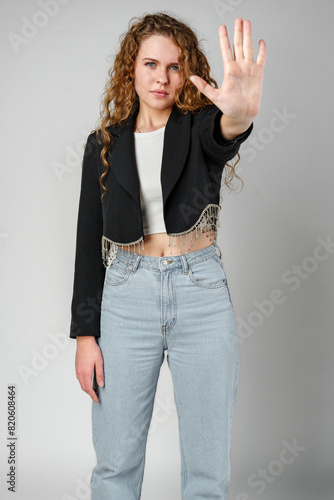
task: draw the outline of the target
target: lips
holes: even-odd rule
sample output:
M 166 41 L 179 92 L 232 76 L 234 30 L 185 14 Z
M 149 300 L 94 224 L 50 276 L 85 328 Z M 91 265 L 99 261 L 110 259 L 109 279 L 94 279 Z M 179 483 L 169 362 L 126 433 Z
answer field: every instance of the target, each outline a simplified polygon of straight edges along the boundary
M 150 92 L 154 94 L 155 95 L 162 96 L 166 96 L 169 94 L 166 91 L 162 90 L 154 90 Z

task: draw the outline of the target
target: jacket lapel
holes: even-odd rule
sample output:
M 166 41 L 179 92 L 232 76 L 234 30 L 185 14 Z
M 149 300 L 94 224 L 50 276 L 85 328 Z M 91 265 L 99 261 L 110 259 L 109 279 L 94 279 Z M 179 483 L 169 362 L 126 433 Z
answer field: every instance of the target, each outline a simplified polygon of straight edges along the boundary
M 161 170 L 161 179 L 163 198 L 163 205 L 166 206 L 166 202 L 179 178 L 185 164 L 189 148 L 190 141 L 191 119 L 191 113 L 184 114 L 180 112 L 178 108 L 174 106 L 170 116 L 166 125 L 164 141 L 164 147 Z
M 109 130 L 113 136 L 113 142 L 111 150 L 108 155 L 108 161 L 117 181 L 131 196 L 136 202 L 140 201 L 139 194 L 139 180 L 136 163 L 134 142 L 133 125 L 134 118 L 131 118 L 125 127 L 114 126 Z
M 174 106 L 167 122 L 165 131 L 164 142 L 164 146 L 161 169 L 161 180 L 164 208 L 171 192 L 178 180 L 184 167 L 190 143 L 191 113 L 183 114 Z M 133 127 L 134 117 L 132 117 L 125 127 L 111 127 L 110 131 L 114 137 L 114 143 L 108 158 L 112 170 L 119 184 L 127 191 L 140 207 L 139 179 L 136 162 Z

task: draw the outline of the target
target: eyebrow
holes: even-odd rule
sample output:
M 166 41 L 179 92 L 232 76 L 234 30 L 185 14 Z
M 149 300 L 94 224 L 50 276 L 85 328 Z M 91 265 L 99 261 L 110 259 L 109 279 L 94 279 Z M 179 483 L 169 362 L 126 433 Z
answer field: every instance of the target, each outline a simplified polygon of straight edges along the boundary
M 142 60 L 149 60 L 155 62 L 160 62 L 157 59 L 149 57 L 145 57 L 147 58 L 143 58 Z M 169 64 L 174 65 L 179 65 L 179 62 L 172 62 Z

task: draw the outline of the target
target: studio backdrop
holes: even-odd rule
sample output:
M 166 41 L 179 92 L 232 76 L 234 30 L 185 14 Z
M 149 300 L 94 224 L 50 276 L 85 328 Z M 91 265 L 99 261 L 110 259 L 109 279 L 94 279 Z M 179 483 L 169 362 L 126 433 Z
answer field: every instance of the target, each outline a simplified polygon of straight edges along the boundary
M 83 150 L 88 135 L 98 124 L 100 105 L 108 70 L 119 47 L 119 36 L 127 29 L 130 18 L 161 10 L 187 21 L 198 34 L 219 86 L 223 80 L 223 68 L 218 35 L 219 24 L 226 24 L 232 44 L 235 17 L 251 20 L 256 55 L 260 38 L 266 41 L 267 53 L 261 111 L 254 121 L 253 133 L 240 149 L 241 160 L 235 169 L 245 185 L 236 180 L 234 193 L 222 187 L 218 238 L 236 316 L 240 354 L 240 378 L 232 430 L 230 500 L 332 500 L 334 496 L 333 460 L 333 284 L 334 272 L 333 179 L 333 59 L 332 26 L 334 7 L 332 0 L 207 0 L 151 0 L 118 2 L 111 0 L 2 0 L 0 8 L 1 42 L 1 212 L 0 225 L 1 293 L 0 498 L 8 500 L 89 500 L 89 476 L 95 461 L 91 432 L 91 398 L 79 388 L 74 366 L 76 341 L 69 338 L 70 307 L 72 295 L 76 230 Z M 148 440 L 142 500 L 181 500 L 179 433 L 170 372 L 165 359 L 161 370 Z

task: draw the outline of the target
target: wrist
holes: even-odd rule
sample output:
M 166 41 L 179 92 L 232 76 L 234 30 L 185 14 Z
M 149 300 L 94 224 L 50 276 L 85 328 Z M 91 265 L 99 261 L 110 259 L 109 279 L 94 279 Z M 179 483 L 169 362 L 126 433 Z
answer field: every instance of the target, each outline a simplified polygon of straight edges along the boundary
M 84 343 L 91 343 L 96 342 L 96 337 L 94 336 L 77 336 L 76 338 L 77 342 L 81 344 Z
M 220 120 L 220 128 L 221 134 L 224 139 L 228 141 L 235 139 L 239 135 L 243 133 L 249 128 L 253 121 L 253 117 L 249 117 L 246 119 L 242 120 L 229 117 L 223 114 Z

